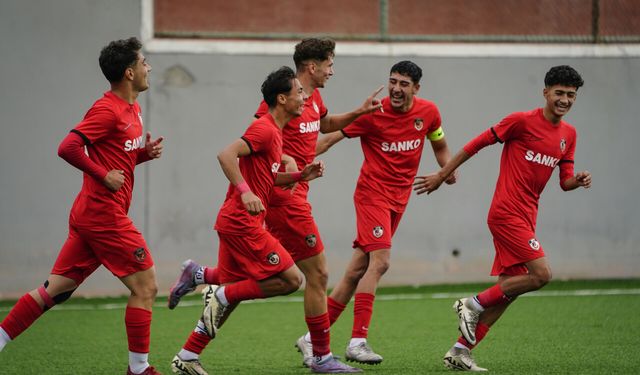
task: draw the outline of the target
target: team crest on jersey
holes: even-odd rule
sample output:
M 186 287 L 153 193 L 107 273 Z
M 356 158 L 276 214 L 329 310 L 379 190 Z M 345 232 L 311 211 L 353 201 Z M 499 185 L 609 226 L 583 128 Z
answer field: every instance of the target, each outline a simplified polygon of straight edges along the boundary
M 317 242 L 317 238 L 315 234 L 309 234 L 305 237 L 305 241 L 307 245 L 307 246 L 311 248 L 316 246 Z
M 138 262 L 142 262 L 144 261 L 146 257 L 146 252 L 145 254 L 144 248 L 139 248 L 135 250 L 134 250 L 133 254 L 136 259 Z
M 528 242 L 531 248 L 536 251 L 540 249 L 540 245 L 537 239 L 533 238 L 528 241 Z
M 270 264 L 275 265 L 279 264 L 280 263 L 280 259 L 278 254 L 276 252 L 272 252 L 267 255 L 267 260 Z
M 384 231 L 382 226 L 378 226 L 374 227 L 372 232 L 374 237 L 379 238 L 383 235 Z
M 415 129 L 419 131 L 422 130 L 423 126 L 423 119 L 421 118 L 417 118 L 415 119 L 414 120 L 414 125 Z
M 560 141 L 560 148 L 562 152 L 564 152 L 566 147 L 566 141 L 563 137 Z
M 319 114 L 319 108 L 315 101 L 313 101 L 312 104 L 314 111 Z

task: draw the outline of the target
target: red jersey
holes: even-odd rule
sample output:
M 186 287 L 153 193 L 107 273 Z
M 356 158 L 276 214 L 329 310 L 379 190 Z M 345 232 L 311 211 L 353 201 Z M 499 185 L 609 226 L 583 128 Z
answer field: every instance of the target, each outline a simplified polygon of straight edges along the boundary
M 531 111 L 513 113 L 463 147 L 471 156 L 487 145 L 499 142 L 504 144 L 500 164 L 500 171 L 488 217 L 488 223 L 511 223 L 515 220 L 523 221 L 534 230 L 536 225 L 539 198 L 555 167 L 560 164 L 560 178 L 561 182 L 573 175 L 573 164 L 576 141 L 576 129 L 564 121 L 554 124 L 544 118 L 542 107 Z
M 341 131 L 347 138 L 360 137 L 364 158 L 355 194 L 355 199 L 376 203 L 400 213 L 404 211 L 412 190 L 412 183 L 417 172 L 426 137 L 435 132 L 441 132 L 441 117 L 435 104 L 427 100 L 415 97 L 411 109 L 407 112 L 397 112 L 392 108 L 389 98 L 385 97 L 382 101 L 383 111 L 375 111 L 360 117 Z
M 98 227 L 111 226 L 126 218 L 130 205 L 134 181 L 134 167 L 141 161 L 146 160 L 141 153 L 146 153 L 143 135 L 143 125 L 140 107 L 137 102 L 130 104 L 109 90 L 89 109 L 84 118 L 72 131 L 78 134 L 85 140 L 88 156 L 95 163 L 103 167 L 108 171 L 116 169 L 124 171 L 125 180 L 121 188 L 115 193 L 104 186 L 102 182 L 84 173 L 82 187 L 72 207 L 70 217 L 74 225 L 88 227 Z
M 314 160 L 317 140 L 320 129 L 320 119 L 326 116 L 328 111 L 324 104 L 319 90 L 315 89 L 305 102 L 303 113 L 289 121 L 282 130 L 283 143 L 281 152 L 294 158 L 297 164 L 299 171 Z M 292 196 L 291 190 L 284 190 L 280 187 L 275 187 L 272 193 L 270 205 L 277 206 L 306 202 L 309 188 L 307 181 L 300 181 Z M 259 118 L 268 112 L 268 107 L 266 103 L 262 101 L 254 116 Z M 284 172 L 284 166 L 281 166 L 281 172 Z
M 268 209 L 270 196 L 272 192 L 282 156 L 282 136 L 281 131 L 270 113 L 252 122 L 241 138 L 247 143 L 251 150 L 251 154 L 239 158 L 239 165 L 242 175 L 254 194 L 260 198 L 266 210 Z M 214 227 L 218 232 L 232 234 L 243 234 L 250 230 L 262 228 L 266 211 L 261 214 L 254 216 L 250 215 L 243 204 L 239 193 L 234 185 L 230 183 L 224 204 L 220 210 Z

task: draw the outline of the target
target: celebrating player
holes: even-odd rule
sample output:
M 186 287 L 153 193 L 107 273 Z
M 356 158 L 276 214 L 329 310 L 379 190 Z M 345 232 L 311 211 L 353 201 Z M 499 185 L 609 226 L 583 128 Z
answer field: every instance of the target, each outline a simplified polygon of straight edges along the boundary
M 220 241 L 218 256 L 217 277 L 222 285 L 213 287 L 205 296 L 206 307 L 200 320 L 180 352 L 174 357 L 171 366 L 173 372 L 183 374 L 207 374 L 199 361 L 199 354 L 214 337 L 229 315 L 241 301 L 289 294 L 297 290 L 302 282 L 301 274 L 288 252 L 264 227 L 264 218 L 269 209 L 269 201 L 274 185 L 288 185 L 301 181 L 309 181 L 323 175 L 324 163 L 316 161 L 305 166 L 301 172 L 286 173 L 278 172 L 282 156 L 282 128 L 293 118 L 302 114 L 306 97 L 299 81 L 291 68 L 283 67 L 268 76 L 262 85 L 263 98 L 269 107 L 268 113 L 253 122 L 239 139 L 227 146 L 218 156 L 222 169 L 230 184 L 225 201 L 219 212 L 215 225 Z
M 271 195 L 265 222 L 270 233 L 274 235 L 289 252 L 296 263 L 305 276 L 306 282 L 304 299 L 305 319 L 311 333 L 297 339 L 296 346 L 303 355 L 303 364 L 309 368 L 314 360 L 323 363 L 323 371 L 328 372 L 338 371 L 344 372 L 351 368 L 337 361 L 327 361 L 332 355 L 330 348 L 330 325 L 327 310 L 326 294 L 328 274 L 323 244 L 307 198 L 309 184 L 303 181 L 293 186 L 275 187 Z M 296 76 L 300 82 L 307 97 L 302 115 L 294 118 L 283 128 L 283 153 L 286 155 L 279 170 L 293 172 L 314 161 L 318 132 L 327 133 L 342 129 L 361 115 L 378 109 L 381 105 L 375 96 L 382 88 L 365 100 L 364 104 L 352 112 L 336 115 L 329 115 L 321 96 L 319 88 L 323 88 L 333 73 L 335 41 L 328 39 L 309 38 L 303 40 L 296 45 L 293 58 L 296 66 Z M 170 293 L 170 307 L 175 306 L 184 294 L 193 290 L 198 283 L 219 284 L 216 271 L 210 268 L 202 267 L 189 260 L 184 263 L 184 268 L 180 278 Z M 254 117 L 259 118 L 268 112 L 268 105 L 263 100 Z
M 360 137 L 364 160 L 354 196 L 357 225 L 357 237 L 353 243 L 354 251 L 344 275 L 328 298 L 328 312 L 331 325 L 336 321 L 355 293 L 354 318 L 351 340 L 346 349 L 346 360 L 367 364 L 382 363 L 383 357 L 372 350 L 367 341 L 376 289 L 379 281 L 389 267 L 392 239 L 410 197 L 412 183 L 417 172 L 424 145 L 425 138 L 429 140 L 438 163 L 441 167 L 449 160 L 450 154 L 443 132 L 439 111 L 434 103 L 416 96 L 420 88 L 421 68 L 411 61 L 400 61 L 391 68 L 388 84 L 389 96 L 383 99 L 381 110 L 362 116 L 340 131 L 328 135 L 320 140 L 317 147 L 318 155 L 345 137 Z M 455 183 L 455 176 L 451 174 L 446 183 Z
M 500 166 L 500 172 L 488 217 L 488 224 L 491 231 L 496 252 L 491 274 L 498 277 L 497 284 L 474 296 L 457 300 L 453 306 L 459 318 L 459 329 L 462 335 L 444 357 L 444 364 L 450 369 L 475 371 L 487 371 L 477 365 L 470 351 L 485 337 L 491 327 L 501 316 L 517 296 L 542 288 L 551 280 L 551 271 L 542 246 L 535 235 L 536 222 L 539 198 L 555 167 L 559 165 L 561 189 L 568 191 L 581 187 L 587 188 L 591 187 L 591 175 L 587 170 L 574 175 L 574 155 L 576 143 L 576 129 L 561 119 L 569 112 L 576 99 L 578 89 L 584 84 L 581 75 L 571 67 L 565 65 L 551 68 L 545 76 L 543 94 L 546 102 L 544 107 L 526 112 L 513 113 L 469 142 L 437 173 L 416 178 L 415 189 L 418 194 L 433 192 L 462 164 L 481 149 L 497 142 L 504 143 Z
M 48 309 L 67 300 L 83 281 L 102 264 L 117 277 L 131 291 L 125 314 L 125 321 L 129 351 L 129 366 L 126 374 L 159 374 L 148 362 L 152 308 L 157 291 L 154 263 L 143 237 L 128 216 L 134 181 L 134 169 L 137 164 L 160 157 L 162 152 L 162 137 L 152 141 L 149 132 L 144 136 L 140 106 L 136 100 L 140 92 L 149 89 L 148 74 L 152 69 L 141 52 L 142 44 L 135 38 L 111 42 L 102 49 L 99 59 L 101 69 L 112 88 L 89 109 L 83 120 L 63 139 L 58 151 L 60 157 L 83 172 L 83 186 L 72 207 L 69 220 L 69 233 L 50 274 L 44 285 L 22 296 L 0 325 L 0 350 L 24 331 Z

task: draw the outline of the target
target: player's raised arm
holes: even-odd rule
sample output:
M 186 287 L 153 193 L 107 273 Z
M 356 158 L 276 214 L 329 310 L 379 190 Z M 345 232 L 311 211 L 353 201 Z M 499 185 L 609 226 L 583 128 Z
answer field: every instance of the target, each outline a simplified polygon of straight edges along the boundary
M 234 185 L 241 195 L 242 202 L 247 210 L 251 215 L 256 215 L 265 210 L 264 206 L 260 199 L 253 193 L 242 175 L 237 161 L 238 157 L 248 156 L 252 151 L 244 139 L 238 139 L 225 147 L 217 156 L 218 160 L 225 175 L 232 185 Z
M 346 137 L 341 131 L 337 131 L 326 135 L 318 139 L 316 146 L 316 157 L 324 153 L 330 149 L 334 145 Z
M 322 118 L 320 122 L 320 132 L 325 134 L 328 133 L 332 133 L 342 129 L 351 123 L 360 116 L 382 108 L 381 101 L 375 97 L 383 90 L 384 86 L 381 86 L 369 96 L 360 107 L 350 112 L 341 114 L 332 115 L 328 115 Z

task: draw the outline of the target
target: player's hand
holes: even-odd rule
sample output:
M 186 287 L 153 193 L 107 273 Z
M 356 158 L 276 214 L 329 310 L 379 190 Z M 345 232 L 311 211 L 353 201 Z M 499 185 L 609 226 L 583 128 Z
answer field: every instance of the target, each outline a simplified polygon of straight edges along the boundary
M 302 180 L 306 181 L 310 181 L 319 177 L 323 177 L 325 165 L 323 161 L 315 161 L 307 165 L 306 165 L 302 171 Z
M 380 86 L 377 90 L 373 92 L 373 94 L 368 97 L 365 101 L 361 107 L 361 113 L 364 114 L 369 113 L 382 108 L 382 105 L 380 100 L 375 97 L 381 92 L 384 87 L 385 86 Z
M 116 192 L 121 188 L 124 183 L 125 179 L 124 170 L 111 170 L 106 175 L 103 180 L 103 184 L 111 191 Z
M 586 189 L 587 189 L 591 187 L 591 180 L 592 182 L 591 173 L 588 171 L 581 171 L 583 172 L 578 172 L 575 177 L 579 187 L 580 185 Z
M 444 182 L 449 185 L 455 184 L 457 181 L 457 170 L 456 170 L 446 178 Z
M 258 215 L 265 210 L 264 206 L 260 199 L 251 191 L 246 192 L 241 194 L 241 199 L 244 206 L 247 210 L 252 216 Z
M 429 175 L 423 176 L 416 176 L 413 185 L 413 190 L 417 192 L 418 195 L 425 193 L 429 194 L 434 191 L 438 189 L 444 180 L 438 173 L 434 173 Z
M 162 142 L 164 138 L 160 137 L 152 141 L 150 132 L 146 132 L 145 147 L 148 156 L 152 159 L 158 158 L 162 155 L 163 146 Z

